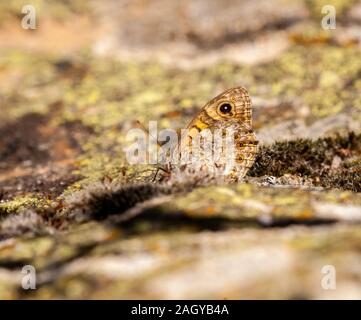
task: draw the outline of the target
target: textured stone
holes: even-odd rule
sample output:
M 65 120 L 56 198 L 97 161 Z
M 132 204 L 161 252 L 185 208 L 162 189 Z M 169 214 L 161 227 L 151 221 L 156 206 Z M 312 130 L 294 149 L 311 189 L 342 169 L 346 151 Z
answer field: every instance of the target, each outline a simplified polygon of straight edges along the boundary
M 43 6 L 41 20 L 47 28 L 28 33 L 17 30 L 21 1 L 0 3 L 0 109 L 0 299 L 28 298 L 217 299 L 261 298 L 360 299 L 361 187 L 361 130 L 359 4 L 354 1 L 294 1 L 284 0 L 260 1 L 93 1 L 87 6 L 78 1 Z M 254 127 L 261 143 L 256 163 L 243 183 L 228 185 L 211 184 L 197 176 L 184 182 L 153 183 L 156 167 L 152 165 L 130 166 L 125 159 L 126 135 L 137 119 L 146 125 L 151 120 L 158 120 L 158 128 L 183 128 L 209 99 L 225 89 L 243 84 L 249 90 L 254 106 Z M 322 31 L 320 9 L 325 3 L 335 5 L 337 10 L 337 30 Z M 32 264 L 37 271 L 37 290 L 21 289 L 22 266 Z M 327 265 L 334 267 L 337 275 L 337 290 L 326 290 L 321 286 Z

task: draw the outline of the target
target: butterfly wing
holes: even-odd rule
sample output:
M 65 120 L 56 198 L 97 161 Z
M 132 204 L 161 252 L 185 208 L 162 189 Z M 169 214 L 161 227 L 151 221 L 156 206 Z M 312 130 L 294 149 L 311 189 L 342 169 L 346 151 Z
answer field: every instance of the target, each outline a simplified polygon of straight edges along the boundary
M 220 102 L 229 101 L 235 106 L 235 114 L 233 119 L 249 129 L 252 129 L 252 109 L 250 96 L 245 88 L 241 87 L 237 87 L 226 90 L 211 100 L 204 106 L 200 112 L 189 124 L 186 129 L 187 129 L 181 136 L 180 149 L 190 145 L 192 141 L 199 133 L 205 129 L 212 129 L 216 123 L 227 121 L 227 119 L 223 119 L 217 112 L 217 106 Z
M 229 176 L 234 180 L 237 180 L 245 175 L 249 169 L 253 164 L 258 148 L 258 141 L 252 129 L 252 110 L 250 97 L 246 89 L 242 87 L 237 87 L 226 90 L 208 102 L 194 119 L 189 124 L 185 132 L 181 135 L 181 139 L 175 151 L 177 157 L 186 150 L 191 153 L 194 151 L 193 141 L 201 137 L 207 128 L 213 133 L 217 130 L 231 129 L 234 134 L 234 157 L 235 165 Z M 232 117 L 225 117 L 220 115 L 218 107 L 222 103 L 232 104 Z M 222 149 L 221 153 L 223 157 L 223 160 L 229 156 L 229 150 Z M 204 150 L 196 150 L 202 157 L 206 157 Z M 213 166 L 218 166 L 218 163 L 212 163 Z M 206 163 L 210 163 L 208 159 L 204 159 Z M 193 165 L 189 162 L 188 166 Z

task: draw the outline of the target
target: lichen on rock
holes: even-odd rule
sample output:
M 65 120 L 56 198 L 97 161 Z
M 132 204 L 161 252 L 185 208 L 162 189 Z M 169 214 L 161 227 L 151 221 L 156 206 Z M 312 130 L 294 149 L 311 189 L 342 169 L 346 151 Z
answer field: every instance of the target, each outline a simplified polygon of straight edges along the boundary
M 258 2 L 233 0 L 221 5 L 204 0 L 177 2 L 161 0 L 147 3 L 137 0 L 120 12 L 116 1 L 84 3 L 63 1 L 58 4 L 36 1 L 41 7 L 41 22 L 51 31 L 48 35 L 39 23 L 39 30 L 18 33 L 18 17 L 23 1 L 0 3 L 0 109 L 0 299 L 25 298 L 220 299 L 255 298 L 360 298 L 361 176 L 361 70 L 358 5 L 355 1 L 291 1 L 270 0 Z M 241 85 L 248 89 L 253 101 L 253 127 L 260 141 L 260 149 L 255 163 L 244 181 L 237 184 L 225 184 L 205 179 L 196 174 L 185 181 L 154 179 L 156 165 L 130 165 L 125 157 L 126 135 L 137 120 L 146 125 L 151 120 L 157 120 L 158 129 L 182 129 L 197 114 L 204 103 L 225 89 Z M 337 13 L 337 30 L 324 30 L 320 28 L 321 8 L 326 4 L 336 5 Z M 28 263 L 37 269 L 37 291 L 21 290 L 21 268 Z M 337 290 L 323 290 L 320 284 L 323 267 L 332 264 L 337 270 Z M 169 13 L 161 16 L 155 14 L 155 7 Z M 93 26 L 80 21 L 97 22 L 96 33 Z

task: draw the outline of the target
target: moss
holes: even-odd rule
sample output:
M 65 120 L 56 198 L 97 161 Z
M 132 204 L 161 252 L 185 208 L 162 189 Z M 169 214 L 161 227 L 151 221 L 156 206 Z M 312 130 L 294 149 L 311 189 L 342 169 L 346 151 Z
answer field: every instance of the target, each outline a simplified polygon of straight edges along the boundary
M 327 175 L 322 178 L 322 185 L 329 188 L 337 188 L 341 189 L 352 190 L 356 192 L 361 192 L 361 164 L 359 163 L 358 165 L 353 167 L 341 170 L 333 174 Z
M 74 218 L 80 220 L 88 219 L 91 217 L 99 219 L 103 219 L 109 215 L 117 213 L 121 213 L 139 203 L 161 194 L 162 188 L 152 184 L 127 185 L 107 184 L 96 183 L 78 192 L 74 192 L 65 198 L 65 205 L 64 210 L 67 214 L 68 218 Z M 64 216 L 64 211 L 59 213 Z
M 361 173 L 359 160 L 350 163 L 349 160 L 360 156 L 361 152 L 361 135 L 351 132 L 345 136 L 337 135 L 330 137 L 320 138 L 316 140 L 305 139 L 301 139 L 281 142 L 277 142 L 270 146 L 262 146 L 257 157 L 254 167 L 250 170 L 249 175 L 258 177 L 267 175 L 279 177 L 288 174 L 296 175 L 312 178 L 315 185 L 352 190 L 360 192 Z M 332 165 L 333 161 L 338 158 L 342 161 L 335 169 Z

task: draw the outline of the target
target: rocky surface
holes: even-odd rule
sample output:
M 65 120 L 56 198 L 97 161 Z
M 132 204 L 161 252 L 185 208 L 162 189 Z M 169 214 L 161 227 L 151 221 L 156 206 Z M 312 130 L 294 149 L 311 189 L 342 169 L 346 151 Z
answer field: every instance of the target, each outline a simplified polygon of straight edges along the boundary
M 356 1 L 273 0 L 269 1 L 113 1 L 93 1 L 87 7 L 78 2 L 59 1 L 57 5 L 38 1 L 40 25 L 36 31 L 18 30 L 22 1 L 1 4 L 0 47 L 0 299 L 25 298 L 128 298 L 182 299 L 305 298 L 338 299 L 361 298 L 361 196 L 361 38 L 360 2 Z M 249 88 L 254 107 L 254 128 L 261 142 L 261 148 L 255 164 L 242 184 L 214 185 L 195 178 L 181 183 L 151 182 L 157 168 L 153 166 L 130 166 L 125 159 L 126 134 L 137 119 L 145 123 L 157 119 L 159 129 L 184 127 L 204 103 L 221 91 L 236 84 Z M 337 14 L 337 29 L 325 31 L 321 27 L 321 7 L 326 4 L 335 5 Z M 22 290 L 22 266 L 31 264 L 37 271 L 37 290 Z M 322 285 L 329 266 L 334 267 L 337 275 L 337 289 L 325 290 Z

